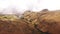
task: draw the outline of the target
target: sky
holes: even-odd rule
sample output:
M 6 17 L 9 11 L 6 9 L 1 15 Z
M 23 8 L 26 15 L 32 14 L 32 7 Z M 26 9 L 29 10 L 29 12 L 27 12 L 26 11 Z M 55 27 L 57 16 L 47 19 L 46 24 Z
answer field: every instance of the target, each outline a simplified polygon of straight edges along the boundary
M 12 11 L 9 10 L 13 10 L 11 8 L 16 8 L 18 12 L 20 12 L 23 13 L 25 10 L 31 10 L 31 11 L 40 11 L 44 9 L 49 9 L 49 10 L 60 10 L 60 0 L 0 0 L 0 11 L 2 11 L 2 12 L 4 11 L 4 13 L 12 13 Z M 3 10 L 3 11 L 2 10 Z

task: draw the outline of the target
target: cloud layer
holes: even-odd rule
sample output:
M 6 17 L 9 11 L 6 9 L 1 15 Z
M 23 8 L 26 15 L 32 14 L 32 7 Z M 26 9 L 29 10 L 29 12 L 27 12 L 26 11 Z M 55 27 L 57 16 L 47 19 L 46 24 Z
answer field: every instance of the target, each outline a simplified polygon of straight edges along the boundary
M 4 11 L 4 13 L 11 13 L 13 12 L 9 10 L 13 10 L 10 8 L 16 8 L 18 12 L 19 12 L 23 13 L 25 9 L 26 10 L 39 11 L 46 8 L 50 10 L 56 10 L 60 9 L 60 3 L 59 5 L 60 1 L 60 0 L 0 0 L 0 11 L 1 9 L 0 13 L 3 9 Z M 6 9 L 6 10 L 5 11 L 5 9 Z

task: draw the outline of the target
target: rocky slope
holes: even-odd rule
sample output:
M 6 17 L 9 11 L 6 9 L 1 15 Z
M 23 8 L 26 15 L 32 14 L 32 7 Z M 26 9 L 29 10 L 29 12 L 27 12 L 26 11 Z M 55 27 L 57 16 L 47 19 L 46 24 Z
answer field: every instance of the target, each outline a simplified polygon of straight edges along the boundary
M 44 10 L 43 10 L 40 12 L 34 12 L 28 11 L 24 12 L 24 14 L 20 17 L 19 17 L 15 15 L 0 15 L 0 34 L 59 34 L 60 32 L 60 11 L 59 13 L 60 10 L 56 11 L 50 11 L 46 9 Z M 58 26 L 58 27 L 57 28 L 57 26 Z M 55 29 L 54 30 L 54 28 L 55 28 Z

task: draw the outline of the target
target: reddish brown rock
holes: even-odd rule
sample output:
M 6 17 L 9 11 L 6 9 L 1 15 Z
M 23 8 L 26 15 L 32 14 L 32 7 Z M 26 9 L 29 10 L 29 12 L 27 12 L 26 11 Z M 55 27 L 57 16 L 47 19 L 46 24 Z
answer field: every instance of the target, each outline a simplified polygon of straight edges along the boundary
M 39 16 L 40 24 L 38 24 L 37 28 L 40 30 L 44 32 L 47 32 L 51 34 L 60 34 L 60 11 L 59 10 L 57 11 L 46 12 L 45 14 L 43 13 L 42 12 Z M 42 15 L 41 16 L 41 14 L 42 14 Z

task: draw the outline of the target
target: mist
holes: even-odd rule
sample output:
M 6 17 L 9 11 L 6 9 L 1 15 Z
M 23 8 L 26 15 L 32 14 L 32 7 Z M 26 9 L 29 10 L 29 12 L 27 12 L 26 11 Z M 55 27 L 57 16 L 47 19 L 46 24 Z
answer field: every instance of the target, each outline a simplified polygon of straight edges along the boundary
M 60 10 L 60 6 L 59 2 L 60 4 L 60 0 L 0 0 L 0 12 L 3 14 L 13 14 L 20 13 L 21 14 L 26 10 L 36 11 L 37 12 L 42 10 L 43 9 L 56 10 Z

